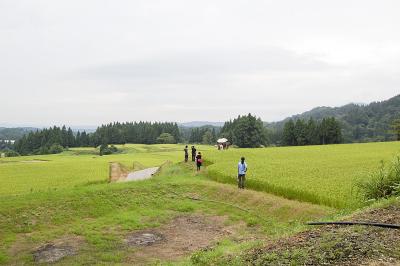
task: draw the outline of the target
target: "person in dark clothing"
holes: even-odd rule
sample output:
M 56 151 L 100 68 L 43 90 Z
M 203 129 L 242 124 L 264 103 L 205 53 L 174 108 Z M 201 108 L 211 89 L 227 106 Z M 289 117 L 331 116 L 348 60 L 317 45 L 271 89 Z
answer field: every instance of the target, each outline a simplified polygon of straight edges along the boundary
M 245 159 L 246 158 L 242 157 L 240 162 L 238 164 L 238 188 L 240 189 L 244 189 L 245 185 L 245 177 L 247 170 L 247 164 L 245 163 Z
M 200 171 L 202 164 L 203 160 L 202 159 L 201 151 L 200 153 L 199 151 L 196 157 L 197 172 L 198 171 Z
M 196 156 L 196 151 L 197 151 L 195 147 L 196 146 L 192 146 L 191 148 L 192 156 L 192 160 L 194 163 Z
M 184 149 L 185 157 L 185 162 L 188 162 L 188 156 L 189 158 L 188 150 L 188 146 L 186 145 Z

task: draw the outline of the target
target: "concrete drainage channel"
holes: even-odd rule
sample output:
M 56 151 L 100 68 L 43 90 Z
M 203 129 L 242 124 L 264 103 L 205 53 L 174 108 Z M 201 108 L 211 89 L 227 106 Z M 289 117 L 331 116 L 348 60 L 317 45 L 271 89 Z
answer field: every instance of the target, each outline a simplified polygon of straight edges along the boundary
M 120 163 L 116 162 L 110 162 L 109 171 L 109 182 L 125 182 L 143 180 L 151 178 L 154 175 L 160 171 L 161 167 L 167 163 L 165 163 L 161 166 L 148 168 L 131 172 L 128 168 Z
M 117 182 L 125 182 L 142 180 L 150 178 L 159 170 L 159 167 L 151 167 L 153 168 L 149 168 L 133 172 L 129 173 L 125 179 L 124 180 L 120 180 Z

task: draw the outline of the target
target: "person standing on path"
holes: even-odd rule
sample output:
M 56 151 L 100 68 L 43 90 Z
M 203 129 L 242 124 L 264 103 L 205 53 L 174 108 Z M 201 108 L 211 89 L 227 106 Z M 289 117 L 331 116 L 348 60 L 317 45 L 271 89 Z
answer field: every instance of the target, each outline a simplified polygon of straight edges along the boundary
M 199 151 L 196 157 L 197 172 L 198 171 L 200 171 L 202 164 L 203 160 L 202 159 L 201 151 L 200 153 Z
M 245 185 L 245 177 L 247 170 L 247 165 L 243 156 L 238 164 L 238 188 L 240 189 L 244 189 Z
M 192 161 L 195 162 L 196 156 L 196 151 L 197 151 L 195 147 L 196 146 L 192 146 L 191 148 L 192 156 Z
M 188 156 L 189 158 L 188 151 L 188 146 L 186 145 L 184 149 L 185 157 L 185 162 L 188 162 Z

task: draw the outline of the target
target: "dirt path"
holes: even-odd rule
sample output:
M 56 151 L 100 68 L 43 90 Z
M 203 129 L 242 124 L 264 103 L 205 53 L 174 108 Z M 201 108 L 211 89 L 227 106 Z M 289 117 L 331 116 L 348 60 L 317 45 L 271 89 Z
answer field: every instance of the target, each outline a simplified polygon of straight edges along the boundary
M 124 182 L 142 180 L 147 179 L 152 177 L 159 169 L 159 167 L 151 167 L 153 168 L 148 168 L 146 169 L 133 172 L 129 173 L 125 179 L 120 181 L 120 182 Z

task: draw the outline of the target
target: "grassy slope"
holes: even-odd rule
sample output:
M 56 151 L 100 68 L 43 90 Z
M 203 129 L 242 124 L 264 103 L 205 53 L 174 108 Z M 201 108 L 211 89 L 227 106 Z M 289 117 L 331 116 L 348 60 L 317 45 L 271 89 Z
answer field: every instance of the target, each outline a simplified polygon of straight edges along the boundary
M 83 237 L 85 243 L 78 256 L 62 260 L 60 264 L 116 263 L 123 262 L 126 256 L 134 250 L 121 248 L 123 238 L 129 231 L 158 226 L 181 213 L 199 212 L 214 215 L 228 215 L 230 223 L 246 222 L 251 226 L 258 225 L 261 234 L 272 237 L 289 234 L 300 230 L 304 221 L 331 214 L 332 210 L 320 206 L 291 201 L 262 193 L 245 191 L 239 195 L 235 187 L 214 182 L 201 175 L 194 175 L 192 169 L 177 164 L 165 169 L 161 175 L 149 180 L 137 182 L 113 184 L 95 184 L 44 192 L 36 192 L 14 196 L 3 196 L 0 208 L 0 261 L 10 263 L 33 263 L 31 252 L 37 247 L 60 237 L 72 235 Z M 171 190 L 181 194 L 194 192 L 201 197 L 236 204 L 252 210 L 250 214 L 226 205 L 194 201 L 176 196 Z
M 238 250 L 234 256 L 225 251 L 233 247 L 221 245 L 212 250 L 199 251 L 191 257 L 200 265 L 313 265 L 399 265 L 400 259 L 400 235 L 397 230 L 377 227 L 355 226 L 318 226 L 310 227 L 305 231 L 286 237 L 264 241 L 262 245 L 245 249 Z M 400 199 L 393 198 L 388 200 L 384 200 L 343 218 L 345 220 L 369 220 L 384 223 L 397 223 L 400 218 Z
M 217 153 L 212 151 L 207 158 L 215 163 L 208 168 L 211 176 L 222 182 L 235 182 L 237 173 L 236 166 L 241 156 L 245 156 L 249 165 L 248 179 L 250 187 L 283 196 L 292 199 L 296 199 L 341 208 L 358 208 L 361 201 L 357 196 L 355 189 L 355 185 L 358 180 L 368 177 L 371 172 L 376 170 L 381 160 L 391 160 L 400 150 L 400 142 L 387 142 L 383 143 L 355 144 L 299 147 L 287 147 L 260 149 L 234 149 Z

